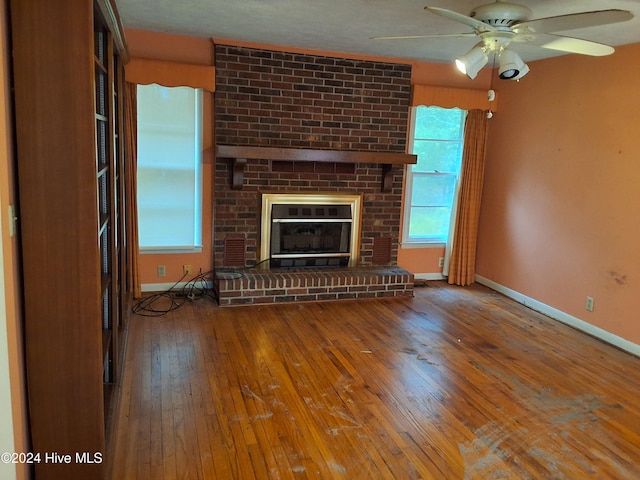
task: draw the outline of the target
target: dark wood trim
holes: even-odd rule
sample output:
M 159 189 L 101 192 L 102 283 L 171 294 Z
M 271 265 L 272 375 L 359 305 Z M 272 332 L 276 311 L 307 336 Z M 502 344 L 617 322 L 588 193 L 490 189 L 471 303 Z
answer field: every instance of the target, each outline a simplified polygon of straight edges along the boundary
M 383 193 L 387 193 L 391 192 L 393 183 L 393 174 L 392 176 L 393 164 L 382 164 L 382 186 L 381 190 Z
M 233 158 L 233 165 L 232 186 L 231 184 L 232 189 L 242 189 L 243 184 L 244 170 L 246 166 L 247 162 L 247 158 Z
M 321 162 L 346 163 L 361 163 L 382 164 L 383 168 L 382 191 L 387 192 L 391 191 L 392 177 L 391 172 L 394 165 L 417 164 L 417 155 L 403 153 L 331 150 L 246 146 L 216 145 L 216 157 L 233 159 L 232 189 L 241 189 L 243 184 L 244 169 L 248 159 Z
M 126 64 L 128 62 L 129 58 L 125 33 L 119 14 L 115 5 L 115 1 L 109 0 L 96 0 L 96 6 L 100 11 L 108 29 L 112 33 L 114 45 L 120 57 L 122 64 Z
M 222 158 L 233 158 L 275 160 L 309 161 L 320 162 L 351 163 L 411 164 L 417 163 L 417 155 L 402 153 L 329 150 L 249 146 L 216 145 L 216 156 Z

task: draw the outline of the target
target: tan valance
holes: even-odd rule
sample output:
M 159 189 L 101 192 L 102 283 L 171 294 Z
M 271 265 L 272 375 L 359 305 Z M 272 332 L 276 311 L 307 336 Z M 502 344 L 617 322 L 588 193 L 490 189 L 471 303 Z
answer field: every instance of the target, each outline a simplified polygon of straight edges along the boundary
M 493 101 L 489 101 L 487 90 L 481 90 L 457 88 L 439 87 L 424 85 L 413 85 L 412 90 L 412 106 L 417 106 L 421 105 L 430 106 L 439 106 L 445 108 L 453 108 L 457 107 L 466 110 L 473 110 L 473 109 L 497 111 L 497 96 Z
M 125 77 L 127 82 L 138 84 L 157 84 L 169 87 L 187 86 L 194 88 L 202 88 L 211 92 L 215 91 L 215 67 L 204 65 L 190 64 L 139 58 L 131 58 L 129 62 L 125 67 Z

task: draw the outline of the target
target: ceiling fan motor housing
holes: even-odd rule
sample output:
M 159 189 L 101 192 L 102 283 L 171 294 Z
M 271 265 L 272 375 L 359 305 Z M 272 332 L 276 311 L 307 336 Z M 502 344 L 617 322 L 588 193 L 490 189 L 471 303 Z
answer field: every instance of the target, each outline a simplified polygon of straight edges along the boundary
M 525 6 L 514 3 L 499 1 L 493 3 L 481 5 L 474 8 L 468 16 L 499 29 L 503 28 L 507 29 L 514 23 L 528 20 L 532 15 L 532 11 Z

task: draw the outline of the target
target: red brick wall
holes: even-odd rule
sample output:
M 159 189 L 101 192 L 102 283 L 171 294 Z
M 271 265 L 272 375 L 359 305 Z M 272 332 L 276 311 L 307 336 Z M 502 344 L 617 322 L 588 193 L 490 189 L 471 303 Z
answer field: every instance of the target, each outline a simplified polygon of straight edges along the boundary
M 215 122 L 216 144 L 388 152 L 403 153 L 405 149 L 410 103 L 411 65 L 342 59 L 217 45 L 215 50 L 216 63 Z M 216 268 L 223 267 L 224 239 L 230 234 L 244 234 L 246 238 L 246 266 L 255 264 L 259 244 L 260 191 L 337 191 L 364 194 L 361 251 L 361 265 L 371 265 L 373 257 L 372 250 L 374 237 L 390 237 L 392 244 L 391 264 L 396 265 L 400 222 L 403 169 L 398 166 L 394 171 L 392 191 L 381 194 L 382 166 L 375 164 L 357 164 L 354 174 L 271 172 L 270 163 L 264 160 L 249 160 L 245 172 L 243 189 L 235 190 L 230 189 L 231 163 L 230 159 L 217 159 L 214 208 L 214 251 Z

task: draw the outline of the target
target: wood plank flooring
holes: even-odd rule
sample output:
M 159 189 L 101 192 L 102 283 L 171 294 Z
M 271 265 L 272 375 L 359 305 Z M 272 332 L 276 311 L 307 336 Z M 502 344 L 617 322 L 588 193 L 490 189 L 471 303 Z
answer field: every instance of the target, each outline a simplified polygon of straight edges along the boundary
M 441 282 L 430 282 L 428 287 L 416 289 L 415 298 L 222 308 L 202 299 L 165 316 L 155 318 L 132 316 L 116 436 L 108 458 L 113 479 L 447 479 L 640 479 L 640 360 L 528 309 L 484 287 L 451 287 Z

